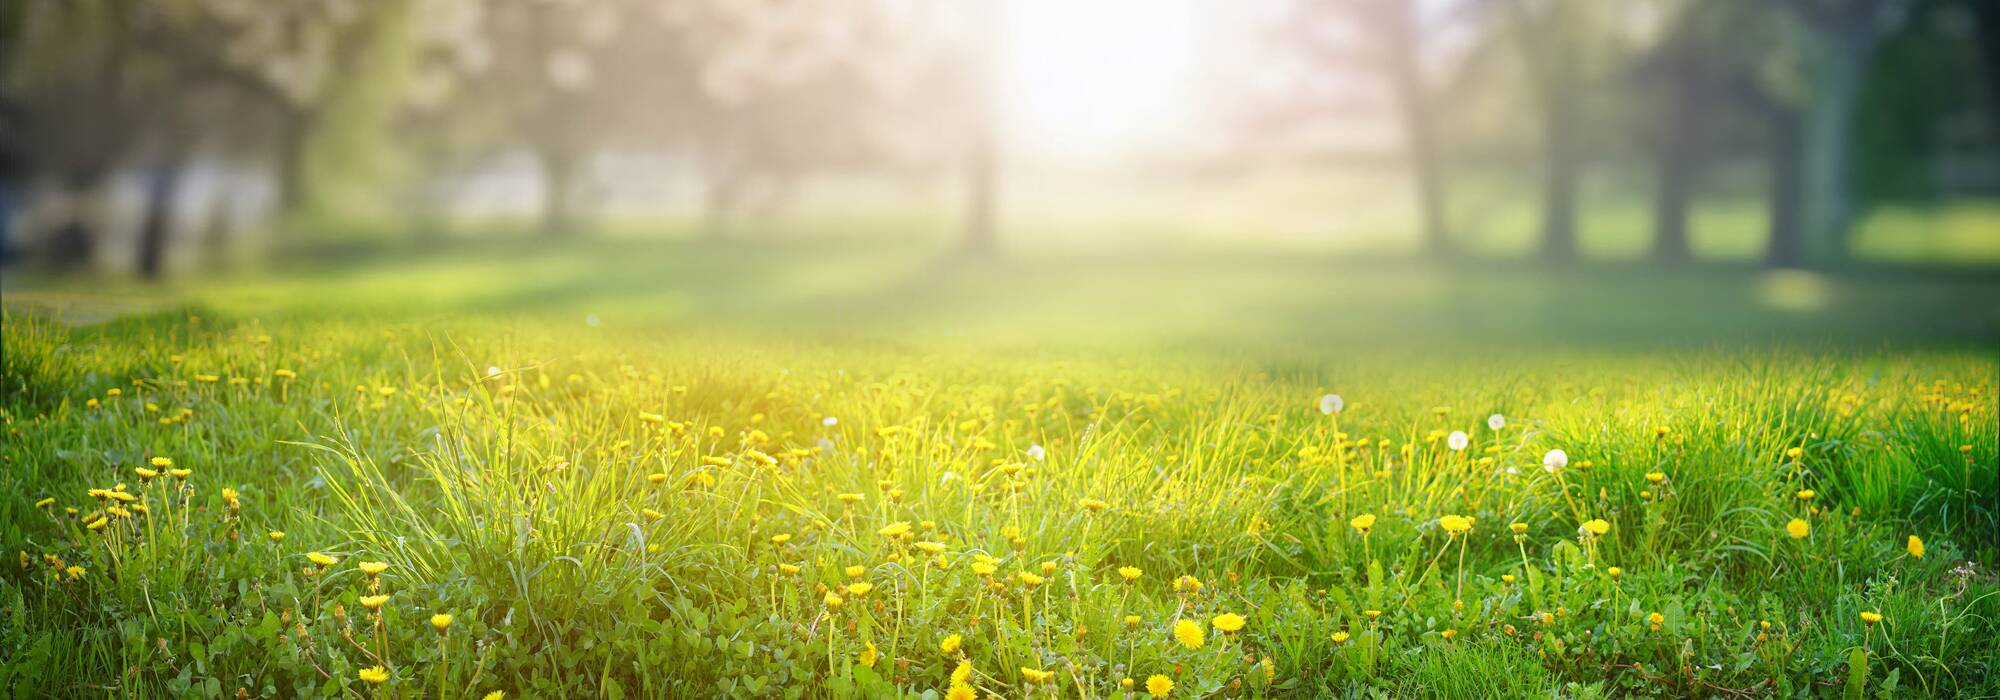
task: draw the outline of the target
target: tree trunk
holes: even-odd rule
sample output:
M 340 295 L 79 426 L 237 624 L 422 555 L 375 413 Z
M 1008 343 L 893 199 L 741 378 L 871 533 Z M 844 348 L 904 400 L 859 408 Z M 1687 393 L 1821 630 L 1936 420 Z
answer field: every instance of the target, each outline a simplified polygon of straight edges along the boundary
M 982 255 L 989 254 L 997 247 L 994 218 L 996 156 L 990 128 L 982 128 L 980 133 L 974 136 L 974 143 L 968 158 L 966 180 L 968 198 L 963 247 L 969 252 Z
M 176 156 L 165 159 L 149 177 L 144 215 L 139 238 L 138 271 L 141 278 L 158 279 L 164 271 L 166 250 L 176 216 L 178 196 L 185 169 L 184 158 Z
M 1417 36 L 1411 15 L 1416 11 L 1412 5 L 1388 8 L 1391 33 L 1390 82 L 1402 124 L 1409 159 L 1415 181 L 1416 197 L 1425 250 L 1435 256 L 1444 256 L 1450 252 L 1445 185 L 1431 112 L 1431 102 L 1420 71 Z
M 744 178 L 727 165 L 712 165 L 704 178 L 704 234 L 711 240 L 725 240 L 731 236 L 744 185 Z
M 1002 47 L 1001 26 L 997 11 L 982 2 L 976 11 L 980 28 L 968 49 L 970 64 L 967 68 L 972 92 L 966 139 L 966 213 L 962 250 L 973 255 L 990 255 L 997 247 L 996 214 L 998 154 L 999 89 L 998 54 Z
M 1574 123 L 1573 108 L 1566 103 L 1551 105 L 1552 113 L 1548 116 L 1549 128 L 1544 141 L 1543 256 L 1550 261 L 1561 262 L 1575 259 L 1578 253 L 1575 221 L 1578 180 L 1580 173 L 1579 155 L 1576 142 L 1578 136 L 1569 126 Z
M 1852 199 L 1853 132 L 1860 90 L 1875 43 L 1872 24 L 1856 28 L 1842 28 L 1826 32 L 1824 49 L 1819 56 L 1814 95 L 1807 109 L 1805 152 L 1807 255 L 1818 262 L 1837 263 L 1846 256 L 1855 208 Z
M 561 147 L 544 147 L 539 150 L 538 157 L 543 177 L 543 197 L 540 229 L 543 235 L 551 237 L 563 237 L 574 233 L 574 198 L 578 165 L 574 156 Z
M 1675 91 L 1678 97 L 1672 115 L 1668 117 L 1656 156 L 1657 186 L 1655 205 L 1655 235 L 1652 256 L 1657 262 L 1682 263 L 1692 259 L 1688 222 L 1695 181 L 1699 175 L 1703 159 L 1702 117 L 1710 108 L 1699 89 L 1684 86 Z
M 85 168 L 64 178 L 67 204 L 64 222 L 55 228 L 44 245 L 44 256 L 51 266 L 60 269 L 71 269 L 91 265 L 96 261 L 98 238 L 107 207 L 109 176 L 105 170 L 94 168 Z
M 306 205 L 307 193 L 308 143 L 311 130 L 305 117 L 295 114 L 281 133 L 277 156 L 276 182 L 278 211 L 281 215 L 298 213 Z
M 1768 119 L 1770 126 L 1770 189 L 1768 218 L 1769 234 L 1764 265 L 1774 268 L 1795 268 L 1805 264 L 1805 237 L 1803 225 L 1803 199 L 1804 195 L 1802 119 L 1796 110 L 1783 107 L 1774 107 Z

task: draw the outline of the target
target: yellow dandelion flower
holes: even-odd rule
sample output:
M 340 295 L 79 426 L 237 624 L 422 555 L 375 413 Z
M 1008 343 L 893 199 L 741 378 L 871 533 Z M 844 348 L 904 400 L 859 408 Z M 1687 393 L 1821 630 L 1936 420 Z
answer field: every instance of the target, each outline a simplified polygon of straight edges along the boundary
M 1191 620 L 1181 619 L 1176 621 L 1172 631 L 1173 636 L 1179 643 L 1188 648 L 1195 649 L 1201 648 L 1205 642 L 1205 631 L 1200 625 Z
M 309 552 L 306 556 L 311 562 L 319 567 L 324 568 L 335 565 L 339 560 L 335 557 L 319 552 Z
M 1143 574 L 1142 570 L 1131 566 L 1123 566 L 1116 571 L 1125 582 L 1133 582 L 1140 578 Z
M 1446 629 L 1440 633 L 1443 639 L 1449 641 L 1457 636 L 1457 631 L 1454 629 Z
M 849 578 L 859 578 L 866 574 L 866 567 L 859 565 L 852 565 L 844 568 L 843 573 Z
M 977 700 L 977 692 L 964 683 L 953 683 L 944 695 L 945 700 Z
M 1346 631 L 1336 631 L 1332 636 L 1332 641 L 1337 644 L 1343 644 L 1350 639 L 1350 634 Z
M 857 656 L 857 662 L 861 665 L 866 667 L 873 668 L 879 657 L 878 649 L 872 643 L 868 643 Z
M 780 533 L 771 536 L 770 542 L 775 545 L 781 545 L 791 541 L 793 535 L 789 533 Z
M 1622 568 L 1615 566 L 1607 567 L 1606 573 L 1612 578 L 1616 579 L 1622 576 Z
M 898 521 L 885 526 L 878 530 L 878 535 L 890 538 L 898 538 L 909 534 L 911 530 L 911 524 L 905 521 Z
M 1592 519 L 1581 524 L 1579 528 L 1579 535 L 1586 537 L 1596 537 L 1606 535 L 1611 529 L 1611 525 L 1608 521 L 1601 519 Z
M 952 672 L 950 678 L 953 685 L 964 685 L 969 683 L 974 670 L 970 661 L 965 659 L 961 659 Z
M 268 535 L 269 539 L 274 543 L 281 543 L 287 534 L 282 531 L 278 531 L 274 530 L 269 532 Z
M 1226 633 L 1234 633 L 1240 631 L 1246 624 L 1245 618 L 1238 614 L 1232 613 L 1224 613 L 1213 618 L 1211 622 L 1216 629 Z
M 1649 472 L 1644 475 L 1644 477 L 1648 482 L 1656 484 L 1663 482 L 1666 477 L 1665 472 Z
M 1017 573 L 1017 579 L 1023 584 L 1029 587 L 1033 587 L 1041 585 L 1047 581 L 1043 576 L 1031 572 L 1023 571 Z
M 363 596 L 358 599 L 358 602 L 370 610 L 379 610 L 390 598 L 390 594 L 380 594 L 376 595 Z
M 1170 695 L 1175 685 L 1171 679 L 1164 675 L 1155 674 L 1148 677 L 1146 687 L 1148 694 L 1155 698 L 1164 698 Z
M 1795 539 L 1802 539 L 1809 536 L 1811 528 L 1808 522 L 1799 518 L 1793 518 L 1786 524 L 1785 529 L 1790 536 Z
M 842 606 L 845 599 L 830 591 L 825 594 L 823 601 L 825 606 L 831 609 L 836 609 Z
M 1922 559 L 1925 555 L 1925 545 L 1922 539 L 1915 535 L 1909 535 L 1907 541 L 1907 551 L 1913 557 Z
M 960 648 L 962 644 L 962 636 L 958 634 L 950 634 L 941 641 L 939 647 L 941 652 L 947 655 L 956 653 Z
M 155 468 L 171 468 L 174 463 L 169 457 L 153 457 L 150 461 L 150 465 Z
M 1816 496 L 1816 491 L 1809 489 L 1804 489 L 1798 491 L 1795 495 L 1800 501 L 1808 501 L 1813 500 Z
M 365 574 L 372 577 L 383 573 L 389 567 L 388 563 L 376 561 L 366 561 L 358 563 L 358 568 Z
M 1444 515 L 1439 520 L 1439 524 L 1448 534 L 1462 534 L 1470 530 L 1473 523 L 1472 519 L 1457 515 Z
M 384 683 L 388 680 L 389 675 L 385 668 L 379 665 L 377 666 L 361 669 L 358 673 L 360 680 L 377 685 Z
M 446 613 L 438 613 L 431 616 L 429 622 L 438 632 L 443 633 L 450 627 L 453 622 L 453 616 Z
M 1880 613 L 1872 611 L 1864 611 L 1860 613 L 1861 619 L 1866 623 L 1871 625 L 1882 621 L 1883 617 Z
M 1020 670 L 1024 680 L 1028 683 L 1043 683 L 1048 681 L 1054 676 L 1054 672 L 1046 670 L 1026 667 L 1021 667 Z
M 1363 513 L 1354 517 L 1349 521 L 1349 525 L 1359 533 L 1365 535 L 1369 533 L 1376 522 L 1376 515 Z
M 871 582 L 862 581 L 847 585 L 846 589 L 850 595 L 858 597 L 865 595 L 873 590 L 874 586 Z

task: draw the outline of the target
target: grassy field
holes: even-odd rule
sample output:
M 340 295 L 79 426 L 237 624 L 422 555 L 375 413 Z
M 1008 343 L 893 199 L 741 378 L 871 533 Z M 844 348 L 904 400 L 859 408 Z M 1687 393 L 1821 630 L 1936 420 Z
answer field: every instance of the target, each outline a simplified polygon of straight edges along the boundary
M 609 241 L 556 248 L 519 245 L 271 271 L 154 289 L 112 284 L 16 282 L 6 293 L 0 543 L 20 554 L 0 575 L 0 689 L 15 695 L 151 697 L 1007 697 L 2000 697 L 2000 507 L 1996 471 L 2000 283 L 1989 277 L 1830 277 L 1729 268 L 1665 271 L 1613 264 L 1554 273 L 1530 266 L 1248 255 L 1019 256 L 998 263 L 949 258 L 919 248 L 797 242 L 782 249 Z

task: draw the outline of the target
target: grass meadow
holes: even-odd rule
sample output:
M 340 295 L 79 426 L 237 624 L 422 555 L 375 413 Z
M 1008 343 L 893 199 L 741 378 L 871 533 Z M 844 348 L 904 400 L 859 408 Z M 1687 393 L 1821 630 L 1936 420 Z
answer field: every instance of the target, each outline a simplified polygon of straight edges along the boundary
M 1772 274 L 1726 266 L 1671 271 L 1612 262 L 1561 272 L 1501 261 L 1444 264 L 1270 254 L 1019 255 L 999 262 L 940 257 L 927 247 L 800 241 L 782 248 L 615 240 L 547 247 L 523 243 L 187 281 L 165 291 L 83 280 L 11 287 L 5 300 L 0 495 L 0 688 L 9 694 L 84 697 L 1002 697 L 2000 697 L 2000 501 L 1995 501 L 2000 283 L 1978 276 Z

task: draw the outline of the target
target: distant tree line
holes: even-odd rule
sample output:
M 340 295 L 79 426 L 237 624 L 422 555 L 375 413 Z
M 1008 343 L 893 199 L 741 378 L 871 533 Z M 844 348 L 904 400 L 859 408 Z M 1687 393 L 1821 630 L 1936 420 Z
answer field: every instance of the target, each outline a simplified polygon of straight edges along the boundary
M 440 184 L 503 153 L 527 153 L 543 184 L 539 229 L 553 237 L 578 232 L 594 204 L 587 169 L 595 156 L 613 151 L 684 152 L 698 165 L 709 235 L 728 236 L 745 211 L 815 172 L 864 163 L 953 175 L 965 183 L 963 247 L 979 254 L 998 247 L 999 177 L 996 4 L 892 0 L 786 0 L 779 2 L 612 0 L 0 0 L 0 192 L 52 191 L 74 204 L 62 238 L 88 247 L 112 176 L 143 172 L 146 192 L 136 258 L 142 275 L 160 274 L 186 170 L 200 157 L 265 164 L 284 215 L 340 208 L 384 182 L 400 183 L 399 209 L 420 214 L 450 199 Z M 1653 255 L 1667 261 L 1690 260 L 1689 219 L 1703 176 L 1719 153 L 1758 150 L 1768 167 L 1769 265 L 1841 265 L 1856 218 L 1870 201 L 1932 194 L 1925 154 L 1940 151 L 1938 120 L 1984 105 L 1988 145 L 2000 132 L 2000 2 L 1984 0 L 1437 0 L 1274 0 L 1283 40 L 1272 45 L 1306 67 L 1371 75 L 1387 100 L 1411 176 L 1422 242 L 1435 255 L 1453 252 L 1453 151 L 1465 147 L 1469 105 L 1501 90 L 1531 123 L 1539 166 L 1540 255 L 1555 261 L 1576 257 L 1580 182 L 1595 145 L 1613 138 L 1649 153 L 1655 185 Z M 1309 98 L 1279 95 L 1293 113 Z
M 1983 0 L 1637 0 L 1622 2 L 1593 0 L 1298 0 L 1283 2 L 1277 46 L 1304 58 L 1308 67 L 1333 67 L 1377 76 L 1397 117 L 1426 247 L 1434 255 L 1452 252 L 1449 134 L 1496 84 L 1528 104 L 1540 165 L 1541 255 L 1555 261 L 1576 257 L 1579 185 L 1586 154 L 1607 139 L 1640 145 L 1654 165 L 1653 258 L 1669 262 L 1691 260 L 1689 213 L 1704 173 L 1719 154 L 1761 148 L 1768 176 L 1768 265 L 1790 267 L 1845 264 L 1856 219 L 1870 201 L 1934 196 L 1938 188 L 1929 175 L 1930 156 L 1950 146 L 1935 141 L 1948 119 L 1974 112 L 1986 115 L 1980 146 L 1992 158 L 2000 130 L 2000 3 Z M 1454 46 L 1436 46 L 1438 36 L 1457 38 Z

